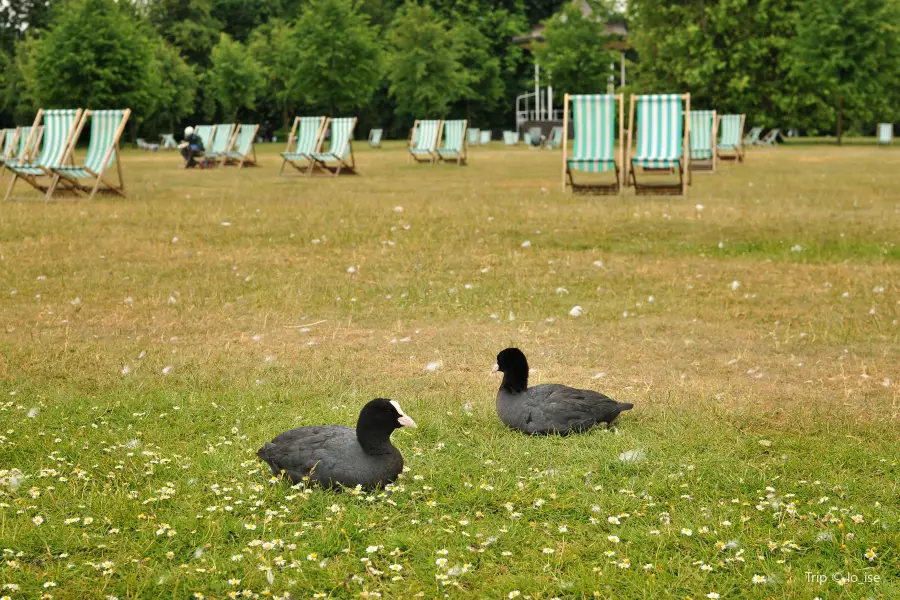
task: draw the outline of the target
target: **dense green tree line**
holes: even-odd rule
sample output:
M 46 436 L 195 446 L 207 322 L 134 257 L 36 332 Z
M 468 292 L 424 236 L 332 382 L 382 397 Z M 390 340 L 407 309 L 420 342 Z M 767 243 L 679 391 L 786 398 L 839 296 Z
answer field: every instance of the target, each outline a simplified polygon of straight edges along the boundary
M 626 14 L 617 13 L 612 1 L 518 0 L 103 0 L 17 0 L 0 4 L 0 121 L 26 123 L 40 106 L 132 107 L 132 135 L 151 135 L 201 121 L 259 121 L 282 127 L 293 114 L 357 114 L 363 131 L 378 125 L 400 135 L 416 116 L 469 118 L 475 127 L 512 127 L 515 96 L 531 89 L 534 59 L 540 62 L 545 83 L 552 82 L 556 94 L 604 92 L 610 73 L 618 77 L 618 50 L 609 49 L 606 22 L 627 23 L 630 45 L 626 92 L 691 91 L 694 105 L 747 113 L 750 123 L 798 129 L 806 133 L 871 132 L 878 120 L 900 120 L 900 0 L 628 0 Z M 512 37 L 528 33 L 535 25 L 545 24 L 545 42 L 527 50 L 512 43 Z

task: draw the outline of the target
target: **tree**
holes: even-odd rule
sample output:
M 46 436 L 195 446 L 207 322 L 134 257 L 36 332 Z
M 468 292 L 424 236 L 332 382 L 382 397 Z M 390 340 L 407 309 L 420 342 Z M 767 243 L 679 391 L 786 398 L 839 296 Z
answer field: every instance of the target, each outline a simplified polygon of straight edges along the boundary
M 46 27 L 51 19 L 51 0 L 13 0 L 4 2 L 0 1 L 0 48 L 9 52 L 13 50 L 16 42 L 24 36 L 26 32 L 32 32 Z
M 796 113 L 816 117 L 815 121 L 807 123 L 812 129 L 831 130 L 834 126 L 839 145 L 845 128 L 844 115 L 849 115 L 854 120 L 857 129 L 873 124 L 880 118 L 890 119 L 900 115 L 896 103 L 900 87 L 900 2 L 893 0 L 805 0 L 801 5 L 797 36 L 791 47 L 791 76 L 799 82 L 803 93 L 797 99 Z
M 561 93 L 594 93 L 605 92 L 611 64 L 618 62 L 618 56 L 605 48 L 610 39 L 605 30 L 611 13 L 602 3 L 591 3 L 592 12 L 586 17 L 577 5 L 569 5 L 564 10 L 547 21 L 544 35 L 545 43 L 535 49 L 535 58 L 542 70 L 545 79 Z
M 31 54 L 17 58 L 24 81 L 34 86 L 33 91 L 41 105 L 52 107 L 131 108 L 139 115 L 151 106 L 150 82 L 151 44 L 139 23 L 123 12 L 123 8 L 114 0 L 73 0 L 59 7 L 53 24 L 43 36 L 19 47 L 21 52 Z
M 151 22 L 160 34 L 173 45 L 180 49 L 190 64 L 205 66 L 209 64 L 212 47 L 217 43 L 222 26 L 212 15 L 212 0 L 149 0 L 148 12 Z
M 297 8 L 300 3 L 295 1 L 271 0 L 212 0 L 211 15 L 215 20 L 222 24 L 223 31 L 242 43 L 248 41 L 254 29 L 264 25 L 274 18 L 293 19 L 297 14 Z
M 170 131 L 174 131 L 176 123 L 191 115 L 194 109 L 197 92 L 197 78 L 193 68 L 182 58 L 177 49 L 159 37 L 154 48 L 150 79 L 152 83 L 153 106 L 146 120 L 153 120 Z
M 231 121 L 236 121 L 241 109 L 252 110 L 255 106 L 256 98 L 262 84 L 261 67 L 240 42 L 234 41 L 228 34 L 221 33 L 219 42 L 212 50 L 211 65 L 208 75 L 208 92 L 215 100 L 224 118 Z
M 266 92 L 265 98 L 273 101 L 273 105 L 282 118 L 282 126 L 288 127 L 289 113 L 303 100 L 302 85 L 294 75 L 298 59 L 299 39 L 294 28 L 286 22 L 279 19 L 275 19 L 258 28 L 250 35 L 249 50 L 254 59 L 261 65 Z
M 326 108 L 331 112 L 358 109 L 370 100 L 381 79 L 381 49 L 378 42 L 378 29 L 370 25 L 368 16 L 360 12 L 352 0 L 313 0 L 304 9 L 296 25 L 298 39 L 304 41 L 299 46 L 298 60 L 294 74 L 297 88 L 303 89 L 308 103 Z
M 798 92 L 788 79 L 787 50 L 796 30 L 796 0 L 713 0 L 706 2 L 672 2 L 665 0 L 629 0 L 628 7 L 631 41 L 639 57 L 635 92 L 691 92 L 693 106 L 714 107 L 721 112 L 746 112 L 748 121 L 760 125 L 785 125 L 784 120 L 791 116 L 789 102 Z
M 462 97 L 466 84 L 466 78 L 459 60 L 459 50 L 446 26 L 445 21 L 437 16 L 429 5 L 421 6 L 409 1 L 398 10 L 388 34 L 388 40 L 391 45 L 388 75 L 390 93 L 397 103 L 397 110 L 405 115 L 426 118 L 446 117 L 450 105 Z

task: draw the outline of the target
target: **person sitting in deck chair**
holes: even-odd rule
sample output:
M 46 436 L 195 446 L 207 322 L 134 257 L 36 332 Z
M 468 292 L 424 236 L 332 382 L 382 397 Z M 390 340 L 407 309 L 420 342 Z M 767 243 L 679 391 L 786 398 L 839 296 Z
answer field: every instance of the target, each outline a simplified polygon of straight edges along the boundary
M 184 131 L 184 141 L 179 146 L 181 153 L 185 160 L 184 168 L 192 168 L 196 167 L 200 164 L 194 158 L 202 156 L 205 150 L 202 140 L 195 133 L 193 127 L 187 126 Z

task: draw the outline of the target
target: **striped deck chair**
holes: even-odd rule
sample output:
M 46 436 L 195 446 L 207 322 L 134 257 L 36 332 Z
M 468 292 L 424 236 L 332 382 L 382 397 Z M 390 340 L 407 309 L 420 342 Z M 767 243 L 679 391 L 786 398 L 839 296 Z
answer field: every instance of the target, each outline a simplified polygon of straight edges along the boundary
M 469 146 L 475 145 L 479 144 L 481 130 L 478 128 L 469 128 L 467 131 L 467 142 Z
M 719 160 L 731 160 L 742 162 L 744 158 L 743 151 L 743 131 L 745 119 L 745 114 L 731 114 L 727 115 L 719 115 L 718 122 L 719 139 L 716 146 L 716 152 Z
M 688 150 L 690 135 L 690 94 L 660 94 L 654 95 L 631 96 L 628 136 L 626 148 L 629 157 L 626 161 L 626 184 L 633 183 L 637 194 L 661 194 L 686 196 L 688 186 L 690 182 L 690 154 Z M 679 183 L 648 184 L 637 179 L 637 168 L 642 168 L 644 172 L 663 171 L 667 172 L 678 171 Z M 637 149 L 632 157 L 631 150 L 633 136 L 637 138 Z M 637 110 L 637 128 L 635 128 L 635 110 Z
M 236 124 L 217 124 L 215 127 L 215 133 L 213 137 L 211 147 L 204 146 L 206 149 L 204 153 L 206 159 L 214 163 L 218 163 L 223 160 L 227 152 L 231 151 L 235 138 L 236 128 Z
M 232 148 L 223 154 L 223 166 L 233 165 L 241 168 L 244 166 L 257 166 L 257 158 L 255 150 L 255 141 L 259 128 L 259 124 L 241 124 L 233 137 Z
M 411 157 L 417 162 L 428 162 L 435 164 L 439 158 L 437 152 L 442 130 L 442 120 L 416 120 L 411 135 L 411 144 L 409 149 L 408 162 Z
M 545 143 L 545 147 L 549 149 L 556 149 L 562 146 L 562 142 L 563 136 L 562 127 L 558 126 L 554 126 L 551 130 L 549 135 Z
M 283 160 L 279 176 L 284 174 L 285 168 L 288 164 L 301 173 L 308 174 L 312 165 L 311 153 L 319 151 L 324 135 L 326 119 L 323 115 L 314 117 L 295 117 L 286 145 L 285 152 L 279 153 Z
M 11 136 L 8 133 L 4 143 L 4 148 L 3 155 L 0 159 L 0 164 L 4 166 L 11 164 L 23 163 L 28 161 L 32 149 L 35 145 L 40 143 L 40 140 L 32 140 L 31 132 L 33 128 L 30 126 L 26 127 L 19 127 L 10 131 L 14 132 Z M 5 169 L 0 172 L 0 178 L 5 173 Z
M 216 127 L 215 125 L 200 125 L 195 128 L 195 133 L 202 143 L 205 152 L 211 149 L 212 142 Z
M 533 147 L 541 147 L 543 143 L 543 133 L 541 127 L 531 127 L 528 132 L 528 138 L 526 143 Z
M 462 166 L 467 164 L 467 150 L 466 139 L 467 120 L 449 120 L 443 122 L 443 144 L 437 151 L 440 161 L 456 160 L 457 165 Z
M 775 128 L 768 133 L 765 137 L 759 140 L 758 145 L 765 146 L 778 146 L 778 137 L 782 137 L 780 128 Z
M 527 132 L 523 132 L 522 136 L 523 142 L 524 142 L 526 146 L 531 146 L 531 135 L 532 135 L 530 131 L 525 131 Z
M 69 154 L 73 152 L 78 139 L 87 121 L 91 120 L 90 141 L 83 162 L 78 165 L 61 165 L 51 169 L 57 177 L 47 191 L 46 199 L 50 199 L 55 190 L 71 192 L 77 195 L 88 194 L 89 201 L 99 191 L 117 194 L 125 198 L 125 188 L 119 152 L 119 142 L 131 113 L 131 109 L 103 110 L 93 110 L 87 109 L 84 114 L 72 139 Z M 113 184 L 106 176 L 106 172 L 114 163 L 116 164 L 118 184 Z M 82 178 L 90 181 L 85 184 L 81 183 Z
M 368 143 L 370 147 L 377 148 L 381 148 L 381 142 L 383 134 L 383 130 L 380 128 L 376 129 L 371 129 L 369 133 L 368 139 Z
M 616 95 L 572 95 L 566 94 L 564 98 L 564 112 L 563 125 L 560 129 L 562 137 L 561 143 L 563 163 L 562 184 L 563 193 L 570 186 L 574 192 L 617 194 L 620 190 L 620 166 L 623 161 L 624 98 L 622 94 Z M 614 182 L 576 182 L 573 175 L 576 171 L 586 173 L 601 173 L 614 170 L 616 178 Z M 568 148 L 568 133 L 571 121 L 574 132 L 574 142 L 571 157 Z M 617 162 L 614 148 L 617 136 L 616 119 L 616 106 L 618 102 L 618 124 L 619 158 Z
M 717 167 L 717 155 L 716 148 L 718 120 L 716 110 L 691 110 L 690 115 L 690 168 L 695 171 L 708 171 L 715 172 Z
M 41 135 L 39 128 L 40 123 L 44 122 L 44 140 L 42 152 L 36 159 L 6 164 L 13 173 L 13 178 L 6 194 L 7 200 L 11 197 L 16 183 L 20 179 L 42 192 L 47 192 L 58 177 L 51 169 L 70 162 L 74 136 L 82 118 L 82 109 L 67 109 L 39 110 L 29 137 L 34 138 Z M 26 148 L 25 157 L 30 158 L 30 150 Z M 34 147 L 29 139 L 25 145 Z
M 0 180 L 4 176 L 6 171 L 5 167 L 6 163 L 17 159 L 18 143 L 20 128 L 3 129 L 3 145 L 0 151 Z
M 350 118 L 329 118 L 325 125 L 326 130 L 330 125 L 331 131 L 330 147 L 328 152 L 313 152 L 309 155 L 312 161 L 311 169 L 306 173 L 310 176 L 314 167 L 324 172 L 330 173 L 336 177 L 342 173 L 347 174 L 357 174 L 355 168 L 355 161 L 352 148 L 353 131 L 357 122 L 356 116 Z M 336 162 L 336 165 L 330 165 L 329 162 Z M 348 154 L 350 161 L 346 160 Z
M 893 123 L 878 123 L 878 144 L 892 144 L 893 140 Z
M 503 130 L 503 141 L 506 146 L 513 146 L 518 144 L 519 138 L 517 131 L 507 130 Z
M 175 139 L 173 134 L 169 133 L 167 134 L 161 134 L 161 148 L 165 150 L 173 150 L 177 149 L 177 143 Z
M 763 130 L 763 127 L 757 126 L 751 129 L 746 138 L 744 138 L 743 143 L 744 146 L 750 146 L 757 145 Z
M 480 131 L 479 142 L 480 145 L 485 145 L 489 144 L 492 140 L 492 131 L 488 129 L 484 129 Z

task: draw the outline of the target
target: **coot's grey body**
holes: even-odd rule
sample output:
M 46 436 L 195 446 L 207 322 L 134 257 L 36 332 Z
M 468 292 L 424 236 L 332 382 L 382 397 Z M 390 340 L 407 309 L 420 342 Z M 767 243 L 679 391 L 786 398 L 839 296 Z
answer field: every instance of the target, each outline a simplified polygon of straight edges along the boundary
M 356 429 L 337 425 L 301 427 L 280 434 L 261 448 L 256 454 L 268 464 L 275 476 L 283 472 L 292 482 L 298 483 L 308 476 L 309 482 L 328 487 L 338 486 L 372 488 L 393 482 L 402 471 L 404 462 L 400 451 L 390 443 L 390 433 L 404 425 L 415 427 L 415 423 L 401 411 L 397 402 L 377 398 L 363 408 Z
M 517 349 L 512 348 L 503 351 L 498 355 L 497 370 L 504 372 L 504 378 L 497 395 L 496 406 L 499 418 L 508 426 L 529 434 L 564 434 L 584 431 L 600 423 L 611 424 L 621 412 L 633 408 L 632 404 L 618 402 L 599 392 L 574 388 L 558 384 L 543 384 L 532 387 L 527 387 L 528 367 L 524 354 Z

